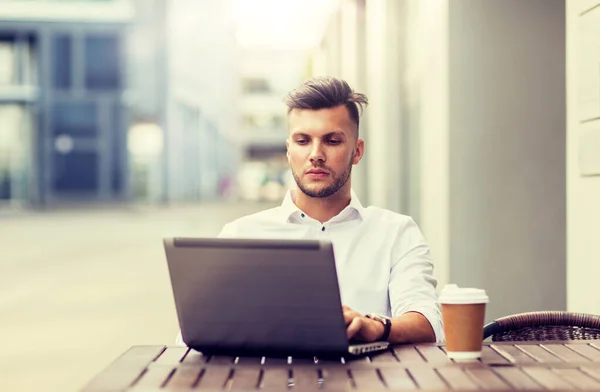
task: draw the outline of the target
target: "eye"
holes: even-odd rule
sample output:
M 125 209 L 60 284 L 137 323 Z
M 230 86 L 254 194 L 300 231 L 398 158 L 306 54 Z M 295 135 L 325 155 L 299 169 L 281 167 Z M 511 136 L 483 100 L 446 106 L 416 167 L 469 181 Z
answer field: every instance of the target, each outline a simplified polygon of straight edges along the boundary
M 307 139 L 297 139 L 296 142 L 297 144 L 301 145 L 305 145 L 309 142 L 308 141 Z
M 329 139 L 327 142 L 332 145 L 337 145 L 341 143 L 341 140 L 335 139 Z

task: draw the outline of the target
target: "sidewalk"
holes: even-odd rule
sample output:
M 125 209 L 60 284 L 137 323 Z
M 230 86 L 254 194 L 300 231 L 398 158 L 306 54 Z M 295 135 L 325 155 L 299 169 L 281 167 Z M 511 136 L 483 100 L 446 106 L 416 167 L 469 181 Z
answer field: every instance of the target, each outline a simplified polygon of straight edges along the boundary
M 0 344 L 3 350 L 0 360 L 0 391 L 39 391 L 43 379 L 43 391 L 74 391 L 80 388 L 119 354 L 132 345 L 173 343 L 178 329 L 162 242 L 164 236 L 215 236 L 225 223 L 238 217 L 269 207 L 261 204 L 239 203 L 226 204 L 212 203 L 166 207 L 140 205 L 84 208 L 73 207 L 41 212 L 23 211 L 0 216 L 0 321 Z

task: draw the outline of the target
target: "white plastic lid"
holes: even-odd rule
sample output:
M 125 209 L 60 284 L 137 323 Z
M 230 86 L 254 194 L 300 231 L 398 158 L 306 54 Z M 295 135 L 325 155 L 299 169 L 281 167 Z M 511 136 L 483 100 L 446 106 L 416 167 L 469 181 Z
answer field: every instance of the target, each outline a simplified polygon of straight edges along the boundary
M 471 304 L 488 303 L 489 299 L 485 290 L 473 288 L 463 288 L 459 287 L 455 284 L 447 284 L 441 292 L 439 298 L 439 302 L 445 304 Z

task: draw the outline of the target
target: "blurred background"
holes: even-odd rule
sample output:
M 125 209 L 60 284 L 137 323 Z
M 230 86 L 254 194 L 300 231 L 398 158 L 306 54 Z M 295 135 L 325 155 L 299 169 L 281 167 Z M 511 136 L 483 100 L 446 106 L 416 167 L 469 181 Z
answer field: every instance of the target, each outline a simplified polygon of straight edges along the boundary
M 353 187 L 363 202 L 413 216 L 432 247 L 440 289 L 448 282 L 485 288 L 491 299 L 486 319 L 532 310 L 570 310 L 600 314 L 600 300 L 594 290 L 600 266 L 600 0 L 236 0 L 0 0 L 0 348 L 0 390 L 76 391 L 132 344 L 173 344 L 178 328 L 161 240 L 165 236 L 214 236 L 228 220 L 278 204 L 292 183 L 285 156 L 286 118 L 283 96 L 307 78 L 322 75 L 342 77 L 371 100 L 360 124 L 366 144 L 365 159 L 353 170 Z

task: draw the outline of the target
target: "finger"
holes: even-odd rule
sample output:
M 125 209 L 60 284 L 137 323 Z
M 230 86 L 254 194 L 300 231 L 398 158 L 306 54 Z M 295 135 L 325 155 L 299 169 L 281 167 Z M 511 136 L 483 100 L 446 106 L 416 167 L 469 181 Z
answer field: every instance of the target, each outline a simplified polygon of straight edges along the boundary
M 347 328 L 347 335 L 348 339 L 349 339 L 355 336 L 360 330 L 362 325 L 362 321 L 360 317 L 355 317 L 350 323 Z
M 362 316 L 358 313 L 359 312 L 354 311 L 349 308 L 348 309 L 348 310 L 343 311 L 343 314 L 346 327 L 354 318 Z
M 343 305 L 342 306 L 342 310 L 345 311 L 350 311 L 352 310 L 349 306 Z
M 355 317 L 355 315 L 350 311 L 344 311 L 343 314 L 345 325 L 348 326 Z

